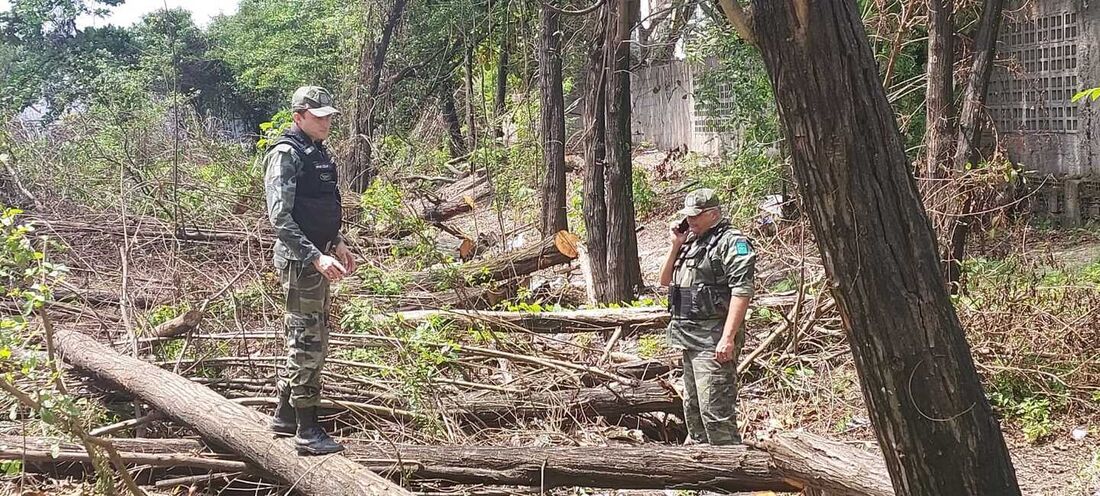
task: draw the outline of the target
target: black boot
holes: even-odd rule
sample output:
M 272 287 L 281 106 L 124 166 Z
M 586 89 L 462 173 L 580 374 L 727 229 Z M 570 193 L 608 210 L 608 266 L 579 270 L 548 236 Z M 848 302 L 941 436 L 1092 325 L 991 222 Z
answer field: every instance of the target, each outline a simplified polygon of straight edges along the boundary
M 297 423 L 297 416 L 295 410 L 289 403 L 290 395 L 289 388 L 284 388 L 279 391 L 279 402 L 275 410 L 271 421 L 270 426 L 276 437 L 290 437 L 296 435 Z
M 324 455 L 342 451 L 344 447 L 333 440 L 317 423 L 317 407 L 307 407 L 303 408 L 295 408 L 298 420 L 297 434 L 294 440 L 299 455 Z

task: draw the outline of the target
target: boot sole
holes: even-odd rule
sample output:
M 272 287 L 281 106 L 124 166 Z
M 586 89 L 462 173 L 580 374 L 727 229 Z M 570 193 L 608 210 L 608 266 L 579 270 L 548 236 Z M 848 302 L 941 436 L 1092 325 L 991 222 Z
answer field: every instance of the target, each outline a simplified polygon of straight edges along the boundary
M 332 454 L 338 453 L 344 451 L 343 447 L 333 450 L 317 450 L 299 446 L 297 448 L 297 454 L 305 456 L 316 456 Z

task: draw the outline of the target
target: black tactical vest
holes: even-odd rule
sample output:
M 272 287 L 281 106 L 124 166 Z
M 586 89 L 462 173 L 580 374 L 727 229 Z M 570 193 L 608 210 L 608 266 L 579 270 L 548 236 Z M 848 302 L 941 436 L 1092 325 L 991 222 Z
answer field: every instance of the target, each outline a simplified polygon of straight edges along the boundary
M 304 235 L 320 250 L 327 250 L 336 239 L 342 224 L 341 200 L 337 184 L 338 177 L 336 166 L 323 145 L 314 143 L 298 129 L 292 127 L 274 145 L 288 144 L 297 152 L 302 164 L 297 176 L 297 182 L 292 217 L 302 230 Z

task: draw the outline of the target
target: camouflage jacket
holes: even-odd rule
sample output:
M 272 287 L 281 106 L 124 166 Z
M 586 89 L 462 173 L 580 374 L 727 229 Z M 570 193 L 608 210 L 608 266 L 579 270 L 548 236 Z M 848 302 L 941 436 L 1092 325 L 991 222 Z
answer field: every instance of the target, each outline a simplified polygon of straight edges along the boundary
M 751 240 L 739 231 L 730 228 L 728 221 L 724 220 L 701 237 L 683 245 L 678 256 L 670 290 L 670 306 L 673 313 L 668 329 L 669 342 L 674 347 L 693 351 L 713 350 L 720 339 L 731 296 L 752 297 L 754 293 L 755 253 Z M 737 338 L 743 341 L 743 331 Z
M 277 266 L 282 265 L 288 260 L 299 260 L 305 262 L 311 262 L 321 256 L 323 250 L 329 247 L 318 246 L 308 238 L 294 215 L 297 190 L 303 167 L 303 158 L 300 152 L 288 143 L 277 143 L 268 150 L 263 159 L 265 192 L 268 215 L 276 234 L 276 240 L 274 250 L 274 261 Z M 323 144 L 316 143 L 324 157 L 328 158 L 328 153 Z M 295 126 L 288 133 L 299 133 L 299 136 L 305 136 Z M 338 234 L 334 243 L 343 240 L 342 236 Z

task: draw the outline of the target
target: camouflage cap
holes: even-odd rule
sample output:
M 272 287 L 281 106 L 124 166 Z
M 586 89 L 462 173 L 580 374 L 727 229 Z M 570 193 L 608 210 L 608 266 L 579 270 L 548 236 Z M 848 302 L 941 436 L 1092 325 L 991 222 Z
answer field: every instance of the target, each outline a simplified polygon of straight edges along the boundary
M 705 188 L 691 191 L 686 196 L 684 202 L 684 208 L 678 212 L 681 216 L 688 217 L 698 215 L 708 209 L 720 206 L 720 201 L 715 190 Z
M 302 86 L 297 89 L 292 96 L 291 109 L 293 111 L 307 110 L 316 117 L 323 117 L 339 113 L 337 109 L 332 106 L 333 102 L 331 94 L 325 89 L 319 86 Z

